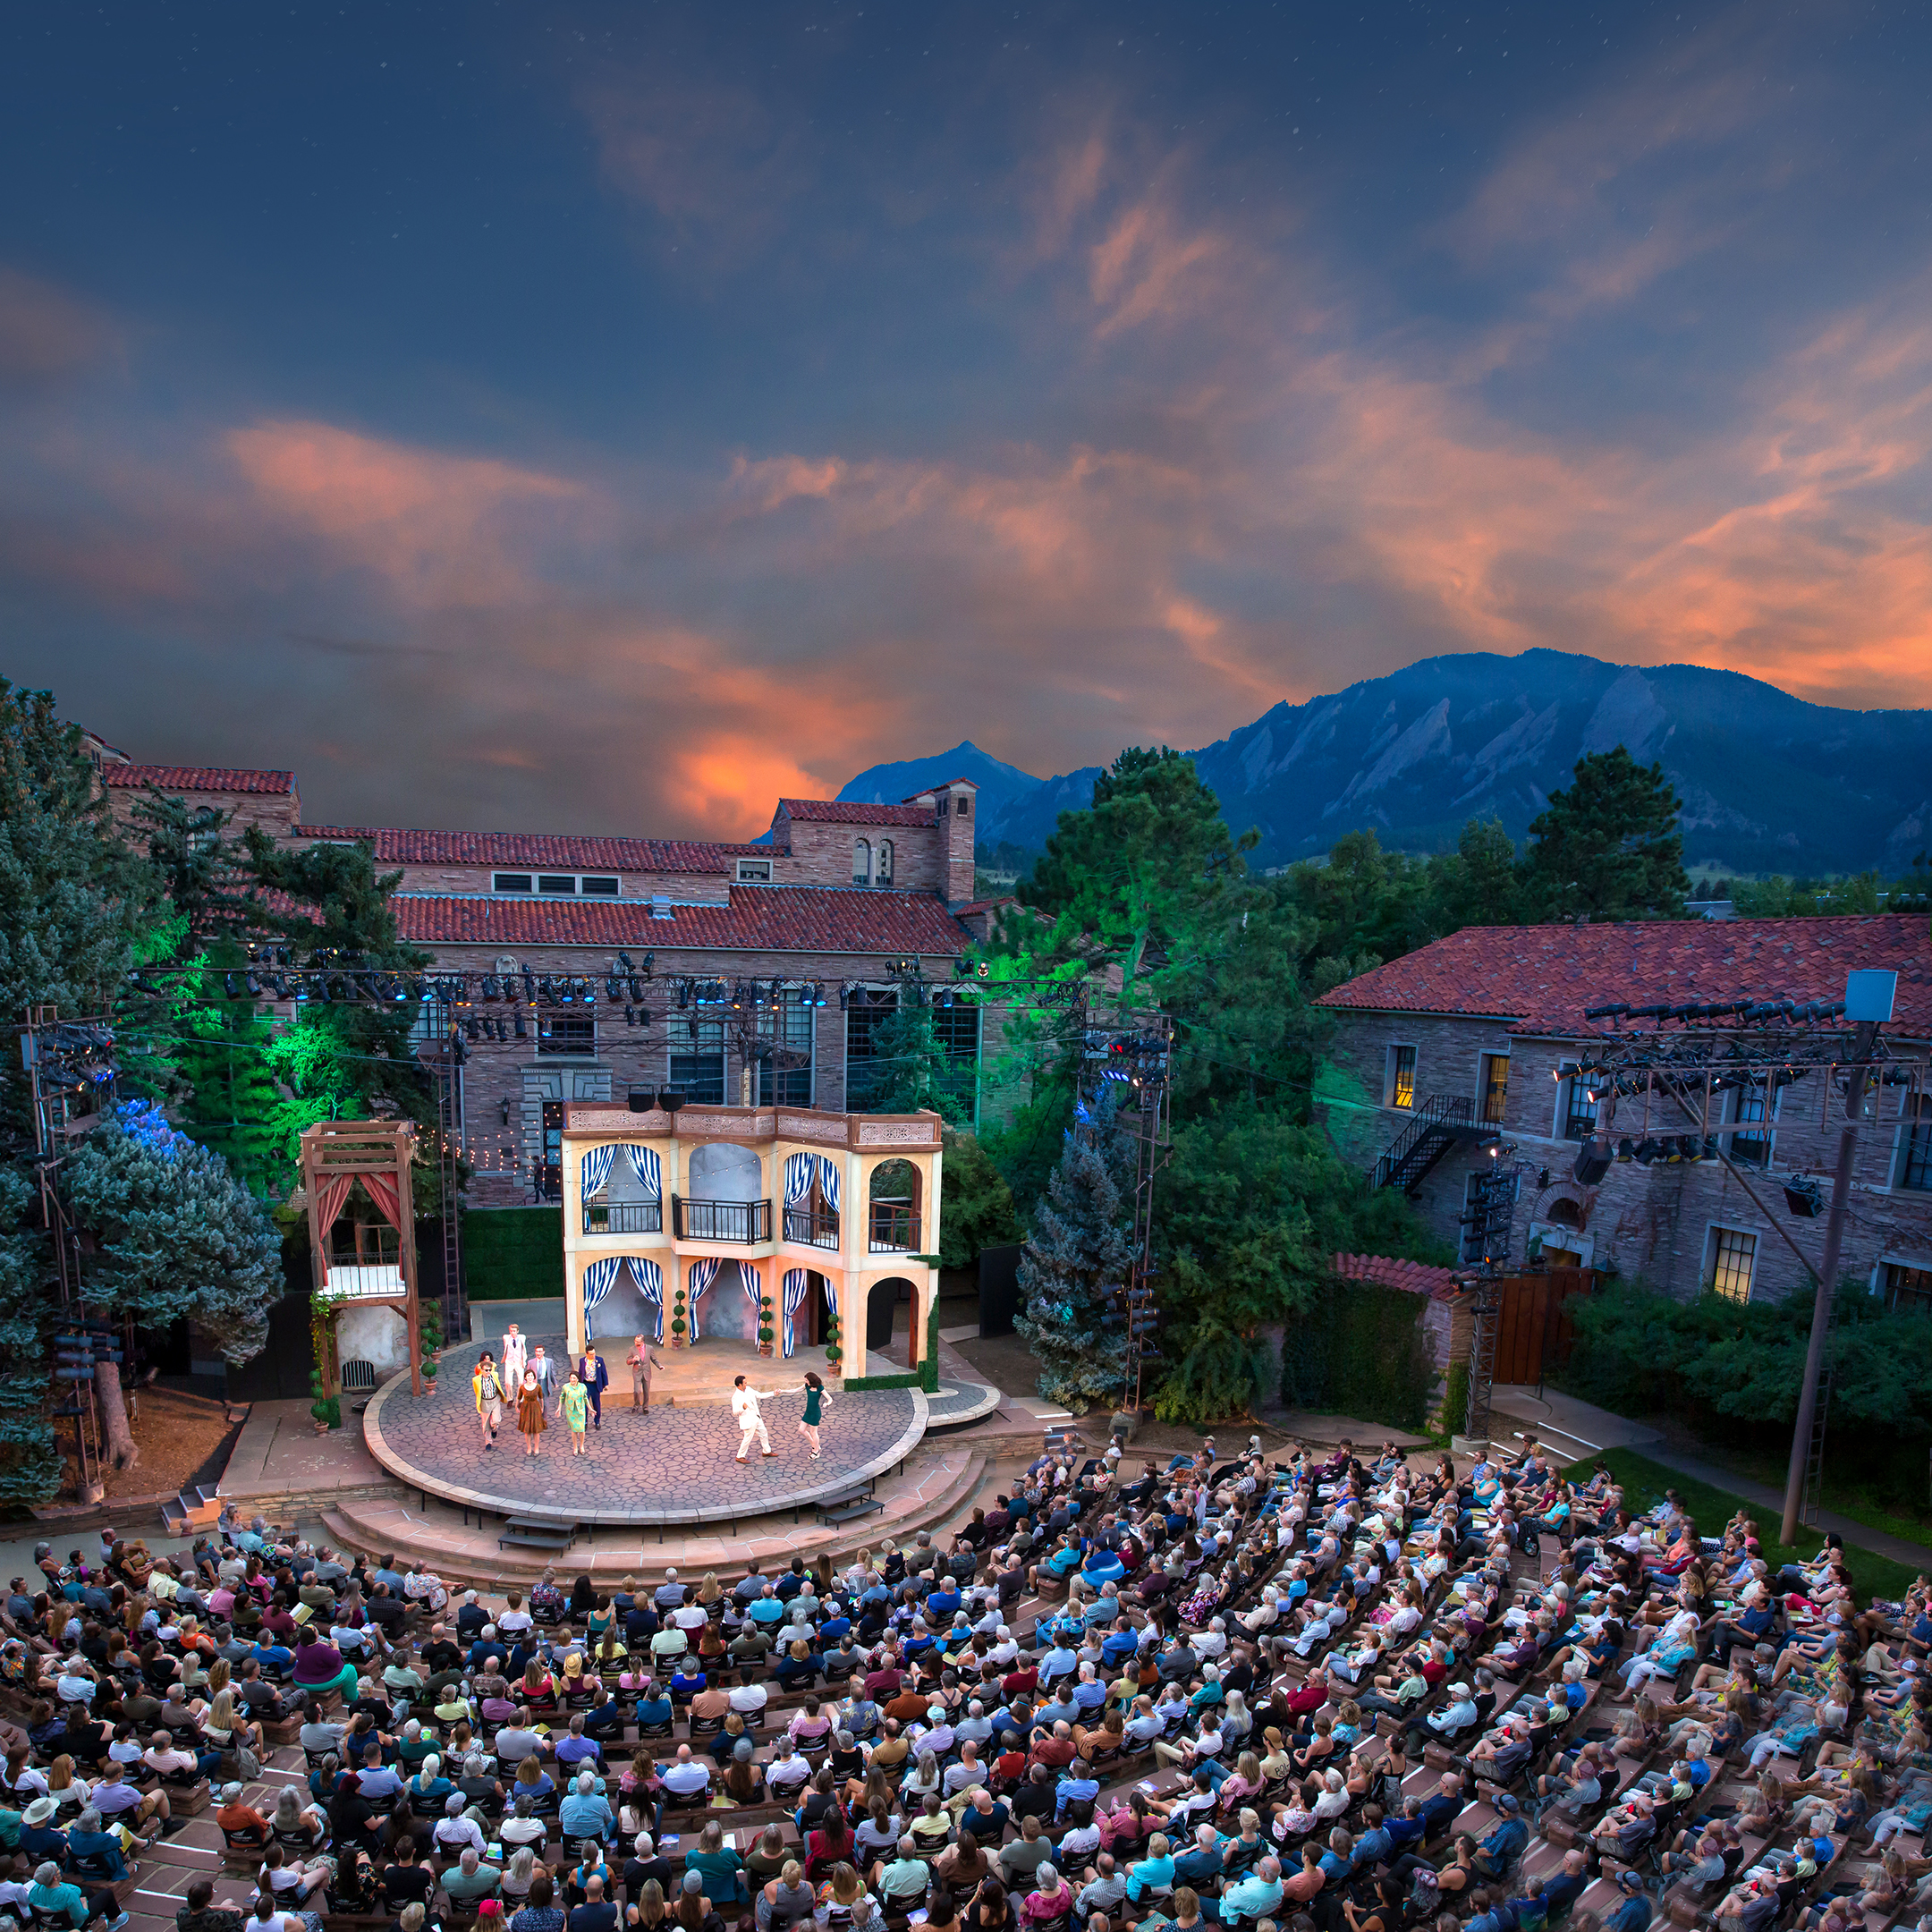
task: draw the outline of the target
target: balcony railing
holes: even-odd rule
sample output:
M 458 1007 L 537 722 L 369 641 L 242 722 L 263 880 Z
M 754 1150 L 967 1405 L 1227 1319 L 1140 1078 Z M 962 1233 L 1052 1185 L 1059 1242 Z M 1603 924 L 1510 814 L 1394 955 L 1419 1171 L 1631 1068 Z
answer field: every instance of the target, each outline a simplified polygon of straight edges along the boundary
M 785 1208 L 783 1220 L 784 1238 L 786 1241 L 836 1250 L 840 1243 L 840 1218 L 836 1210 L 820 1207 Z
M 323 1292 L 333 1297 L 360 1298 L 401 1296 L 407 1292 L 402 1271 L 398 1231 L 386 1224 L 338 1224 L 329 1233 L 325 1258 L 326 1280 Z
M 874 1200 L 869 1205 L 869 1250 L 873 1253 L 917 1251 L 919 1244 L 920 1218 L 908 1201 Z
M 673 1195 L 674 1233 L 675 1239 L 760 1245 L 771 1240 L 771 1203 L 764 1199 L 747 1202 L 687 1199 Z
M 593 1200 L 583 1204 L 583 1226 L 585 1233 L 635 1234 L 662 1233 L 663 1213 L 661 1201 L 608 1204 Z

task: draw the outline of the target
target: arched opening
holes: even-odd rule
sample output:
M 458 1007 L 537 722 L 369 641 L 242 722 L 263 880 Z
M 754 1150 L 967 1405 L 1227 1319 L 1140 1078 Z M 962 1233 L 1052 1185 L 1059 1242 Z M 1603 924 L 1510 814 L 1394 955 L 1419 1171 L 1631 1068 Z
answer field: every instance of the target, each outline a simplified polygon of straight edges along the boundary
M 854 841 L 853 852 L 852 880 L 854 886 L 868 886 L 871 879 L 871 852 L 869 842 L 862 837 Z
M 880 1161 L 869 1175 L 868 1228 L 869 1250 L 873 1253 L 919 1252 L 921 1245 L 921 1174 L 918 1166 L 907 1159 Z
M 1565 1227 L 1581 1230 L 1585 1224 L 1585 1213 L 1580 1203 L 1567 1198 L 1557 1198 L 1549 1203 L 1546 1216 L 1550 1223 Z
M 681 1202 L 675 1233 L 680 1239 L 748 1242 L 769 1239 L 769 1211 L 760 1161 L 750 1149 L 727 1142 L 709 1142 L 694 1148 L 687 1169 L 689 1191 Z
M 892 842 L 888 840 L 881 840 L 878 844 L 877 860 L 873 877 L 875 885 L 884 887 L 892 885 L 893 874 L 894 851 Z
M 915 1338 L 912 1333 L 912 1316 L 917 1305 L 913 1283 L 904 1277 L 892 1276 L 874 1282 L 868 1290 L 866 1311 L 866 1349 L 869 1366 L 878 1365 L 872 1372 L 894 1372 L 915 1366 Z

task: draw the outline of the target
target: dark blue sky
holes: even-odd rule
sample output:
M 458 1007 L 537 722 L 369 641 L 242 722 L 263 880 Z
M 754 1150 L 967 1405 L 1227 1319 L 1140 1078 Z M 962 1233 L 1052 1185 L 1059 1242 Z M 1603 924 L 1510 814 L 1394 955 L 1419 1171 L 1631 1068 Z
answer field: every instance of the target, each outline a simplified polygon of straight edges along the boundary
M 118 6 L 15 9 L 0 25 L 0 664 L 143 759 L 294 766 L 316 819 L 642 831 L 749 830 L 780 790 L 831 791 L 859 766 L 971 737 L 1037 772 L 1094 761 L 1134 739 L 1203 743 L 1267 708 L 1449 648 L 1581 648 L 1618 660 L 1721 663 L 1832 702 L 1932 703 L 1927 456 L 1932 435 L 1926 114 L 1932 17 L 1912 7 L 893 6 Z

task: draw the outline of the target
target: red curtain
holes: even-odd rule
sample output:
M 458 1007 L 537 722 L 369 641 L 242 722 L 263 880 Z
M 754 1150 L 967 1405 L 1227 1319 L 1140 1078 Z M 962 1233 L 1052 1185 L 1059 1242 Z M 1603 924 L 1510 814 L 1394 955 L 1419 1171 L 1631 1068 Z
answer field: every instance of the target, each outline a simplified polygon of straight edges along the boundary
M 353 1175 L 346 1173 L 324 1172 L 317 1180 L 315 1199 L 311 1202 L 309 1210 L 314 1237 L 318 1244 L 324 1241 L 327 1233 L 339 1214 L 352 1184 Z
M 400 1233 L 402 1229 L 398 1183 L 395 1175 L 365 1171 L 360 1176 L 369 1196 L 386 1220 Z

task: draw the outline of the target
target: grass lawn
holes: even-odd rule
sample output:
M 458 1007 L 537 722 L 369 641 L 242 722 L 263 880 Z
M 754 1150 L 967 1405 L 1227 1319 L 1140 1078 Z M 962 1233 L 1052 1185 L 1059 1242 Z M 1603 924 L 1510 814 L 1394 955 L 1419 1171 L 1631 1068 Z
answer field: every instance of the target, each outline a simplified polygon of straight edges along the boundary
M 1801 1531 L 1800 1544 L 1791 1547 L 1777 1542 L 1768 1525 L 1776 1516 L 1730 1493 L 1706 1485 L 1627 1448 L 1606 1450 L 1602 1458 L 1623 1488 L 1631 1513 L 1640 1513 L 1663 1498 L 1666 1489 L 1674 1489 L 1702 1534 L 1716 1535 L 1733 1516 L 1744 1510 L 1758 1523 L 1762 1553 L 1774 1572 L 1784 1563 L 1809 1559 L 1817 1553 L 1822 1539 L 1811 1531 Z M 1918 1572 L 1912 1569 L 1847 1542 L 1843 1559 L 1860 1597 L 1902 1600 Z M 1572 1464 L 1565 1473 L 1579 1483 L 1589 1478 L 1595 1457 Z

